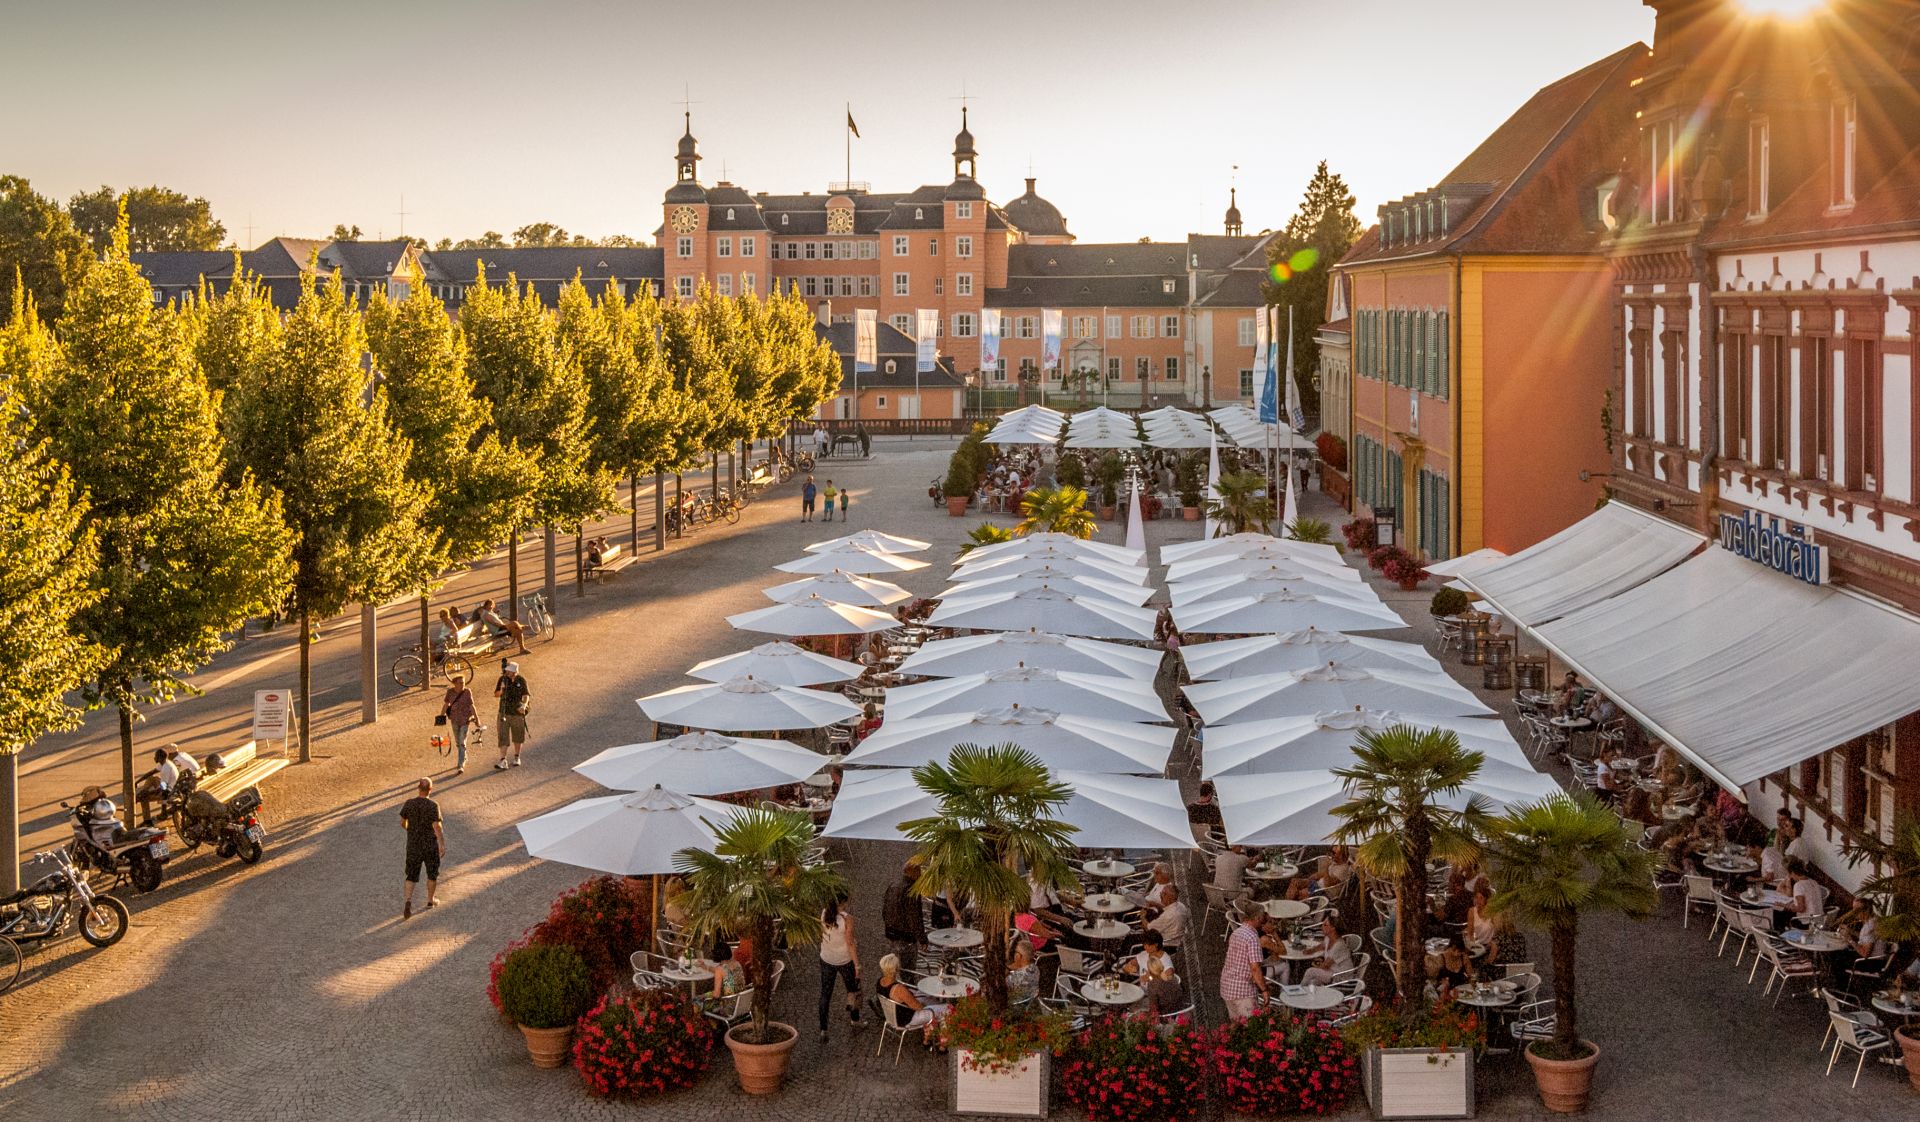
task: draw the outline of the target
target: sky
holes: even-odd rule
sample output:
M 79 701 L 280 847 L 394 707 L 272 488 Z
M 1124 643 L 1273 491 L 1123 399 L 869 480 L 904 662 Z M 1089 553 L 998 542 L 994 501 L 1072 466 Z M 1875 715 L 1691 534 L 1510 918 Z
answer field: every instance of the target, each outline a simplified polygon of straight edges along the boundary
M 1232 183 L 1249 231 L 1284 225 L 1320 159 L 1347 180 L 1369 225 L 1377 205 L 1430 187 L 1539 87 L 1652 34 L 1652 12 L 1638 0 L 1095 0 L 903 0 L 857 5 L 738 0 L 729 3 L 461 0 L 248 1 L 0 0 L 0 68 L 17 97 L 0 124 L 0 168 L 61 199 L 98 186 L 158 183 L 207 199 L 235 239 L 251 245 L 276 235 L 323 236 L 340 222 L 385 235 L 463 238 L 546 220 L 582 234 L 648 237 L 658 226 L 688 97 L 706 184 L 724 177 L 750 190 L 797 194 L 845 178 L 847 106 L 862 134 L 852 142 L 852 178 L 887 192 L 947 181 L 964 95 L 987 194 L 1002 204 L 1022 193 L 1028 173 L 1082 241 L 1125 241 L 1218 231 Z

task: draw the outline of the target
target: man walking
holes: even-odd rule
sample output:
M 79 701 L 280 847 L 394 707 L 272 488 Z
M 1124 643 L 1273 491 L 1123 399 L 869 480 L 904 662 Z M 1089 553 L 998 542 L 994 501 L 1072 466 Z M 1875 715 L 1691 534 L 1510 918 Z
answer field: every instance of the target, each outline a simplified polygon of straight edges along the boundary
M 463 774 L 467 756 L 467 741 L 470 728 L 476 721 L 476 711 L 472 693 L 465 683 L 463 675 L 455 674 L 444 697 L 442 712 L 457 750 L 456 774 Z
M 431 798 L 433 784 L 431 778 L 421 777 L 416 784 L 417 794 L 402 805 L 400 812 L 401 823 L 407 834 L 402 920 L 412 917 L 412 901 L 415 885 L 423 869 L 427 878 L 425 908 L 430 909 L 436 905 L 436 893 L 440 862 L 444 855 L 445 847 L 441 813 L 436 801 Z
M 810 474 L 804 482 L 801 495 L 803 511 L 803 522 L 812 521 L 815 508 L 817 492 L 814 477 Z
M 497 742 L 501 755 L 494 768 L 504 771 L 510 766 L 519 766 L 527 732 L 526 716 L 530 701 L 530 695 L 526 679 L 520 675 L 517 662 L 505 662 L 494 692 L 499 701 Z M 507 754 L 510 746 L 513 754 L 510 765 Z
M 824 458 L 828 455 L 830 447 L 828 433 L 823 424 L 817 424 L 814 436 L 817 457 Z
M 918 857 L 911 857 L 904 865 L 900 879 L 888 887 L 884 894 L 882 911 L 883 929 L 891 950 L 899 959 L 902 966 L 909 970 L 914 969 L 918 947 L 924 938 L 924 920 L 920 899 L 912 891 L 921 874 L 922 866 Z

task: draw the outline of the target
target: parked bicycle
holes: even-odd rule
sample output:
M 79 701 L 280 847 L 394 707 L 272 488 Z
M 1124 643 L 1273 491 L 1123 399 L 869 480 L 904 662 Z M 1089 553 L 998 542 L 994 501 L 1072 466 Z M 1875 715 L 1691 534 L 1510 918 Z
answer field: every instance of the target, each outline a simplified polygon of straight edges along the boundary
M 417 689 L 428 682 L 429 666 L 420 643 L 414 643 L 409 648 L 409 652 L 396 658 L 389 671 L 396 684 L 407 689 Z M 436 649 L 432 652 L 431 667 L 432 681 L 450 683 L 452 675 L 460 675 L 469 683 L 475 681 L 473 663 L 463 655 Z
M 539 592 L 534 592 L 521 597 L 521 622 L 528 638 L 545 636 L 550 639 L 554 636 L 554 624 L 548 603 L 544 594 Z

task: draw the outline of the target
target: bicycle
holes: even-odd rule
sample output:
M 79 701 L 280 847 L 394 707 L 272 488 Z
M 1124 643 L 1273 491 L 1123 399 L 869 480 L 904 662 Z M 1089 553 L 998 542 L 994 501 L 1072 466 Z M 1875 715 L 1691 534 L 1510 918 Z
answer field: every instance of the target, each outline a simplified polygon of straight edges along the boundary
M 417 689 L 427 683 L 429 670 L 420 643 L 410 645 L 409 652 L 395 659 L 389 671 L 395 684 L 407 689 Z M 462 675 L 467 682 L 475 681 L 473 663 L 463 655 L 436 650 L 433 654 L 431 674 L 440 680 L 450 682 L 453 675 Z
M 713 520 L 724 518 L 730 525 L 739 522 L 741 510 L 745 504 L 744 500 L 723 489 L 718 494 L 709 507 L 709 518 Z
M 534 592 L 521 597 L 522 614 L 522 624 L 527 634 L 532 637 L 544 636 L 550 639 L 554 636 L 554 624 L 544 593 Z
M 444 733 L 437 731 L 431 736 L 430 742 L 443 759 L 452 756 L 455 746 L 455 740 L 450 730 Z M 467 738 L 469 746 L 480 743 L 488 727 L 481 723 L 476 715 L 470 719 L 469 729 Z
M 802 451 L 796 457 L 797 468 L 799 472 L 814 472 L 816 465 L 814 454 Z

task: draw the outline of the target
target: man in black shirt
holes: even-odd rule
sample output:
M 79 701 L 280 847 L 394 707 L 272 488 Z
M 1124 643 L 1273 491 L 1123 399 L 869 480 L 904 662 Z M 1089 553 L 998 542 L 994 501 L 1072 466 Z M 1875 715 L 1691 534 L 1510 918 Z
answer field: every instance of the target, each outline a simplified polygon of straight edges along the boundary
M 437 802 L 430 797 L 433 786 L 431 778 L 422 777 L 417 784 L 417 795 L 401 805 L 400 818 L 407 835 L 403 905 L 403 919 L 411 917 L 413 890 L 424 866 L 427 878 L 425 907 L 430 909 L 436 905 L 435 896 L 440 863 L 445 847 L 441 815 Z
M 517 662 L 506 662 L 494 692 L 499 701 L 497 743 L 502 755 L 494 768 L 504 770 L 510 766 L 507 753 L 510 746 L 513 752 L 511 766 L 520 766 L 522 753 L 527 735 L 526 715 L 530 696 L 526 679 L 520 675 Z

